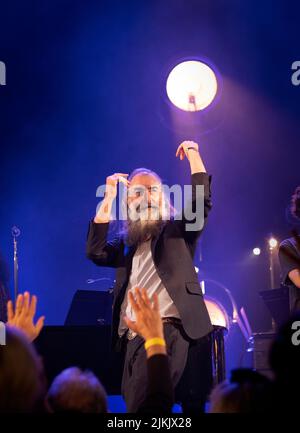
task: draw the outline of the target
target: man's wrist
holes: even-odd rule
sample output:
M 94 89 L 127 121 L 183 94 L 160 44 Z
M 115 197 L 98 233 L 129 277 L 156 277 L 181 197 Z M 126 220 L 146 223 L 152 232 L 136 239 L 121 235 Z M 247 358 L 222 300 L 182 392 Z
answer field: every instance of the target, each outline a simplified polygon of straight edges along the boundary
M 112 208 L 115 197 L 111 196 L 105 195 L 102 201 L 99 209 L 97 213 L 94 218 L 94 223 L 97 223 L 110 222 L 111 212 L 111 208 Z
M 103 218 L 95 216 L 93 220 L 94 223 L 96 224 L 100 224 L 104 222 L 105 221 L 107 221 L 105 220 L 109 218 L 106 218 L 106 219 L 102 217 Z
M 109 204 L 113 203 L 116 197 L 116 194 L 110 191 L 106 191 L 103 198 L 102 203 L 104 202 L 108 204 Z
M 188 147 L 187 150 L 190 151 L 191 151 L 191 150 L 196 152 L 199 153 L 199 149 L 194 147 Z
M 191 148 L 193 147 L 187 149 L 187 154 L 189 161 L 194 160 L 198 160 L 200 156 L 199 150 L 195 148 Z

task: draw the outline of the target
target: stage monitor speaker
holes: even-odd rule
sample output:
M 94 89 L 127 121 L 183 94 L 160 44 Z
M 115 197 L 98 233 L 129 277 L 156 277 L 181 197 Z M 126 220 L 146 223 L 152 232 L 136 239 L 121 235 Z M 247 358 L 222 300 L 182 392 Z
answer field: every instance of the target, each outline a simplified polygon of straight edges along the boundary
M 272 343 L 275 337 L 275 333 L 271 332 L 265 332 L 261 333 L 254 333 L 252 337 L 252 364 L 254 369 L 262 374 L 263 374 L 271 379 L 273 376 L 273 374 L 269 364 L 269 354 Z
M 113 295 L 108 291 L 80 290 L 77 290 L 74 296 L 68 313 L 65 322 L 65 326 L 86 326 L 109 325 L 111 324 Z
M 297 308 L 297 304 L 299 300 L 299 295 L 294 287 L 283 285 L 280 288 L 262 291 L 261 290 L 260 295 L 268 309 L 274 321 L 277 329 L 279 327 L 287 321 L 291 315 Z
M 123 365 L 123 357 L 121 353 L 115 353 L 111 347 L 111 330 L 110 326 L 102 325 L 104 326 L 45 326 L 39 336 L 34 342 L 35 347 L 42 358 L 49 386 L 54 378 L 63 370 L 72 366 L 76 366 L 84 370 L 89 370 L 93 371 L 103 384 L 108 394 L 113 395 L 118 395 L 121 391 L 121 381 Z

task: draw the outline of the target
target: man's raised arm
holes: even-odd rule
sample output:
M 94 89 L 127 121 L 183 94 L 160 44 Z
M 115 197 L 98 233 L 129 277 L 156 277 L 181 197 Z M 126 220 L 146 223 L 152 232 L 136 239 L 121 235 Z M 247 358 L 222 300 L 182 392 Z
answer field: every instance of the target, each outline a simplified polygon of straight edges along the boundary
M 211 188 L 210 190 L 211 177 L 207 174 L 206 169 L 199 152 L 199 148 L 198 144 L 192 141 L 185 141 L 179 145 L 176 153 L 176 157 L 180 157 L 182 161 L 186 155 L 190 165 L 191 175 L 192 196 L 191 199 L 184 208 L 181 224 L 185 239 L 190 242 L 194 241 L 199 237 L 203 230 L 208 214 L 212 207 L 211 198 Z M 197 189 L 198 186 L 203 186 L 203 190 Z M 204 200 L 203 205 L 200 205 L 200 200 Z M 201 210 L 201 214 L 199 214 L 199 209 Z
M 117 194 L 117 187 L 119 182 L 124 183 L 127 187 L 128 183 L 127 178 L 128 174 L 120 173 L 116 173 L 106 178 L 105 196 L 94 218 L 90 223 L 88 233 L 86 249 L 87 257 L 99 266 L 103 266 L 116 267 L 118 264 L 118 259 L 120 251 L 120 242 L 118 238 L 112 241 L 107 241 L 107 237 L 113 204 Z

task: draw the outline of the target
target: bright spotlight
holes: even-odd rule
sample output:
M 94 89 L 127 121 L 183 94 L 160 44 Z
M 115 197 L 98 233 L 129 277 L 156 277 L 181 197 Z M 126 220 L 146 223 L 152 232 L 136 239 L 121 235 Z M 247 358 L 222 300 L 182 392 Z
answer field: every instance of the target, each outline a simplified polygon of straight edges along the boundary
M 270 249 L 273 249 L 277 247 L 278 243 L 278 242 L 275 238 L 271 237 L 269 240 L 269 245 Z
M 202 62 L 194 60 L 192 61 L 186 61 L 179 64 L 173 68 L 168 77 L 166 86 L 167 94 L 171 102 L 177 107 L 185 111 L 197 111 L 202 110 L 208 106 L 213 100 L 216 95 L 218 86 L 216 76 L 213 70 L 209 66 Z
M 253 249 L 253 253 L 256 257 L 257 256 L 261 254 L 261 252 L 260 248 L 257 247 Z

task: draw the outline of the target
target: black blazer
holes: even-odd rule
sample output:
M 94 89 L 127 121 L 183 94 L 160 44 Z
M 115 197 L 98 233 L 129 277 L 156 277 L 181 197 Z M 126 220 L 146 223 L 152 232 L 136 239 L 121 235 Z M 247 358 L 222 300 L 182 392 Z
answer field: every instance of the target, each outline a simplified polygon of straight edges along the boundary
M 212 327 L 193 262 L 197 239 L 203 231 L 203 227 L 197 231 L 186 231 L 186 223 L 194 222 L 183 220 L 170 220 L 162 228 L 158 236 L 152 239 L 151 244 L 152 256 L 159 276 L 178 310 L 184 329 L 188 336 L 193 339 L 201 338 L 212 331 Z M 110 223 L 98 223 L 90 222 L 87 241 L 87 257 L 99 266 L 112 267 L 116 268 L 116 280 L 114 288 L 114 295 L 112 325 L 112 342 L 114 346 L 118 339 L 118 330 L 121 304 L 124 298 L 130 275 L 133 256 L 137 247 L 129 247 L 125 245 L 123 239 L 119 237 L 111 241 L 106 240 Z M 206 221 L 211 205 L 210 177 L 205 173 L 194 173 L 192 177 L 192 205 L 194 210 L 196 198 L 196 185 L 204 185 L 204 217 Z

